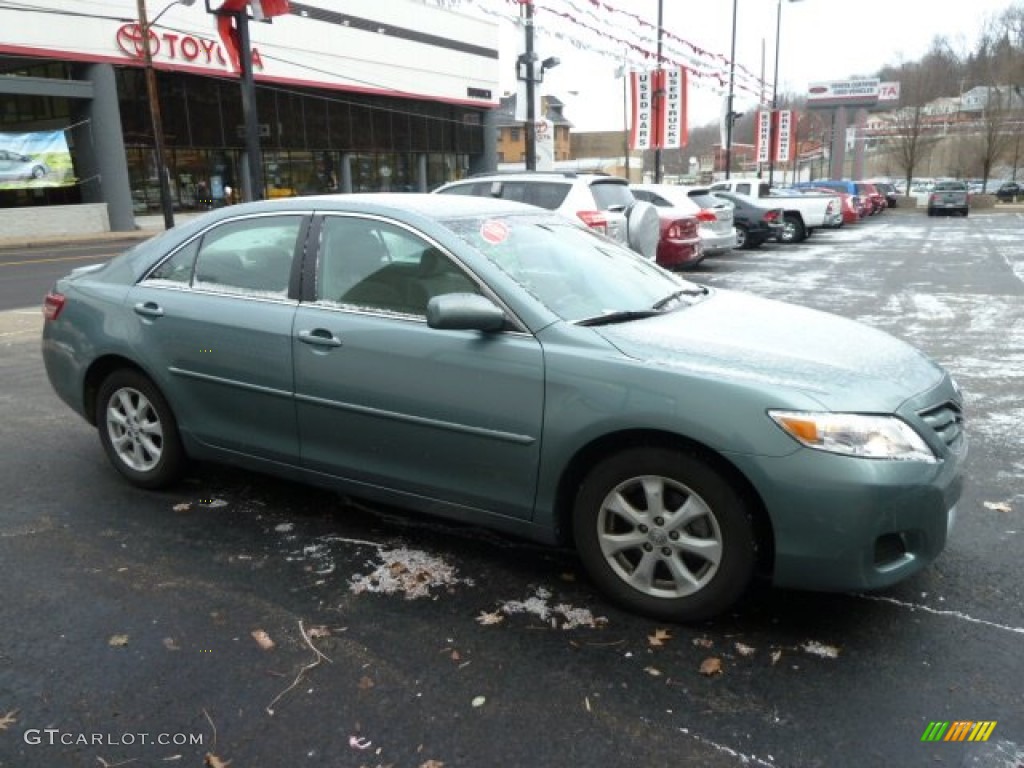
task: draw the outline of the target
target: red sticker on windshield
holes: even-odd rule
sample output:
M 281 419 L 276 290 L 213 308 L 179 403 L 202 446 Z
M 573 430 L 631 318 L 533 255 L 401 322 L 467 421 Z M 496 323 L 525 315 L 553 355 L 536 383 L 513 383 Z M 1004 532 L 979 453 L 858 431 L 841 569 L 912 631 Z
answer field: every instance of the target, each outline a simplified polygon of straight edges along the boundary
M 488 220 L 481 226 L 480 233 L 481 237 L 487 242 L 491 244 L 498 244 L 506 240 L 509 234 L 508 226 L 503 222 L 496 220 Z

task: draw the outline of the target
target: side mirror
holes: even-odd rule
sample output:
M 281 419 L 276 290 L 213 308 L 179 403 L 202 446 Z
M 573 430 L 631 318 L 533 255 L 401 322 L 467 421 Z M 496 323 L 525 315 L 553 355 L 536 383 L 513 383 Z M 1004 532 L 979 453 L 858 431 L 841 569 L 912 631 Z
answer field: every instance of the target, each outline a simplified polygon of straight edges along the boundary
M 475 330 L 485 332 L 501 331 L 505 326 L 506 317 L 503 310 L 486 297 L 471 293 L 451 293 L 433 297 L 428 302 L 426 314 L 428 327 L 442 330 Z

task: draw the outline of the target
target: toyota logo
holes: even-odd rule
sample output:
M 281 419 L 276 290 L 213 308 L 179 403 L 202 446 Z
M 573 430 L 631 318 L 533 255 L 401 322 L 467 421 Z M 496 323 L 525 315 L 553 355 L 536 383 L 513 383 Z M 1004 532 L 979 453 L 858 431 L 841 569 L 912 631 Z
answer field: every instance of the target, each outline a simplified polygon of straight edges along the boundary
M 121 26 L 118 30 L 116 38 L 119 47 L 128 57 L 140 59 L 144 57 L 145 51 L 140 25 L 136 23 L 129 23 Z M 151 28 L 149 32 L 150 48 L 151 53 L 154 57 L 159 51 L 160 45 L 159 38 Z

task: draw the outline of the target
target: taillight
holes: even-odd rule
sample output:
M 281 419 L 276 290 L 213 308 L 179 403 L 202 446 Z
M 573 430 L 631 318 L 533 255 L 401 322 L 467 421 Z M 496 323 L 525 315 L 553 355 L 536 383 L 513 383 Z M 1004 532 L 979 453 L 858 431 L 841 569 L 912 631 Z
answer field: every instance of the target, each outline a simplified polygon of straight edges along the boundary
M 691 239 L 698 236 L 697 231 L 697 225 L 695 219 L 691 218 L 689 219 L 683 219 L 675 221 L 668 227 L 665 234 L 665 238 L 671 240 L 678 240 Z
M 59 315 L 63 309 L 67 298 L 63 294 L 51 291 L 47 293 L 44 299 L 43 309 L 44 317 L 47 321 L 55 320 Z
M 589 211 L 586 210 L 577 212 L 577 216 L 589 227 L 607 235 L 608 225 L 607 219 L 602 211 Z
M 713 211 L 706 209 L 701 209 L 696 215 L 697 219 L 702 222 L 709 223 L 718 221 L 717 217 Z
M 769 223 L 774 223 L 779 219 L 780 213 L 778 210 L 769 210 L 762 216 L 763 220 Z

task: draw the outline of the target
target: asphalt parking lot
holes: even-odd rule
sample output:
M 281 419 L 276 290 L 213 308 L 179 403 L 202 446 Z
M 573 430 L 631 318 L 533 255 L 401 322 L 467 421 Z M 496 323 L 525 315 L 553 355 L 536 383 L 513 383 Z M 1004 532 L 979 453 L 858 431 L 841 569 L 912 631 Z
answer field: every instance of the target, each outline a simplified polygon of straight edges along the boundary
M 662 625 L 624 613 L 605 602 L 587 581 L 571 552 L 547 549 L 243 472 L 201 465 L 174 491 L 150 494 L 127 486 L 108 465 L 93 431 L 59 402 L 46 383 L 37 343 L 41 320 L 36 307 L 0 313 L 0 590 L 0 767 L 22 768 L 204 765 L 432 768 L 463 766 L 668 766 L 838 768 L 849 766 L 1024 766 L 1024 454 L 1020 426 L 1024 421 L 1024 213 L 974 212 L 968 220 L 891 212 L 848 229 L 818 233 L 798 246 L 772 246 L 710 259 L 689 277 L 709 285 L 748 291 L 853 317 L 910 341 L 951 369 L 966 393 L 970 440 L 967 487 L 948 549 L 930 569 L 894 589 L 865 596 L 780 591 L 759 584 L 732 615 L 700 625 Z M 921 742 L 935 721 L 996 722 L 987 742 Z

